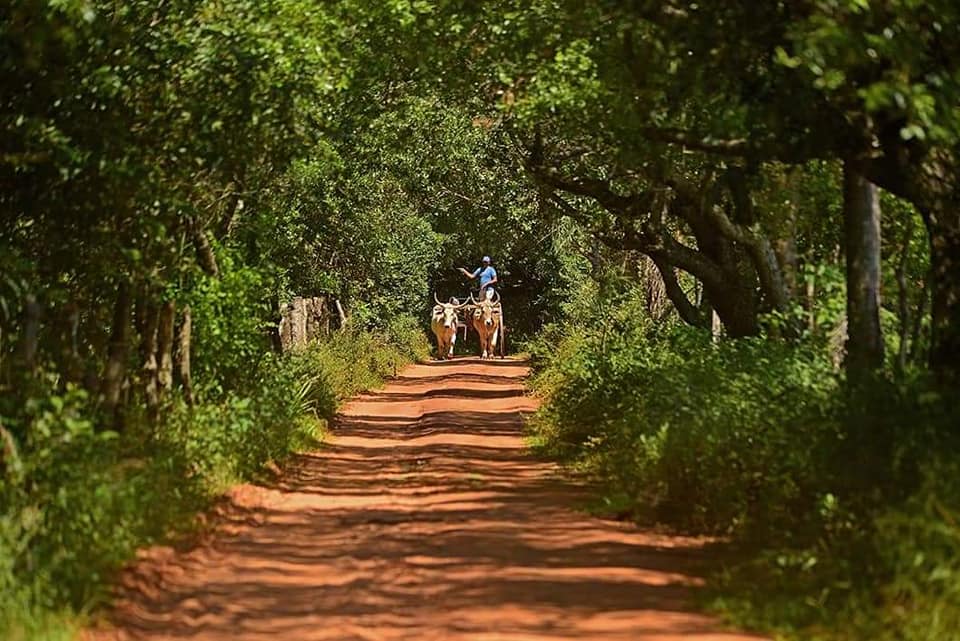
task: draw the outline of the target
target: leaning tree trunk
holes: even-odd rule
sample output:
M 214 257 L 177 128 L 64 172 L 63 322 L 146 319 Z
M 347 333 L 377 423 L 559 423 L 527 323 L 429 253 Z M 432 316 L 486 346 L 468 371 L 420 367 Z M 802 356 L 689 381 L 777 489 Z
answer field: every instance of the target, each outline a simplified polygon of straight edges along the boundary
M 700 310 L 687 296 L 680 285 L 673 267 L 660 258 L 648 258 L 659 274 L 662 293 L 667 297 L 682 320 L 692 326 L 697 327 L 703 327 L 705 323 Z M 649 312 L 653 315 L 653 307 L 649 292 L 647 302 Z M 665 306 L 665 302 L 658 299 L 657 309 L 661 310 Z M 655 277 L 651 270 L 647 269 L 648 274 L 647 278 L 652 281 Z M 662 310 L 654 318 L 659 318 L 663 316 Z
M 884 357 L 884 348 L 879 318 L 880 302 L 880 209 L 877 188 L 865 178 L 852 161 L 847 161 L 844 166 L 843 195 L 844 227 L 846 258 L 847 312 L 848 329 L 844 364 L 849 377 L 854 381 L 882 366 Z
M 122 426 L 122 414 L 119 407 L 123 383 L 125 378 L 131 309 L 131 300 L 129 283 L 121 282 L 118 288 L 108 349 L 108 356 L 104 372 L 102 385 L 104 405 L 108 415 L 113 417 L 114 426 L 118 428 Z

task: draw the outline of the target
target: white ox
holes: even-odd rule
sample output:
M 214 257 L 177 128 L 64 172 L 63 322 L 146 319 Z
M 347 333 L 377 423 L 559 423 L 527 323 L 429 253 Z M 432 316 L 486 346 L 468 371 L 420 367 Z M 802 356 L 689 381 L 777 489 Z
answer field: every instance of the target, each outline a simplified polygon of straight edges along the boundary
M 481 358 L 492 358 L 495 354 L 497 342 L 500 337 L 502 314 L 502 310 L 498 294 L 494 294 L 495 298 L 491 299 L 487 298 L 479 302 L 475 301 L 471 295 L 470 301 L 472 309 L 472 324 L 480 339 Z
M 434 293 L 436 304 L 433 310 L 431 320 L 431 328 L 436 337 L 437 345 L 437 358 L 443 359 L 452 357 L 456 340 L 458 325 L 457 311 L 466 306 L 457 304 L 456 299 L 449 303 L 441 303 Z

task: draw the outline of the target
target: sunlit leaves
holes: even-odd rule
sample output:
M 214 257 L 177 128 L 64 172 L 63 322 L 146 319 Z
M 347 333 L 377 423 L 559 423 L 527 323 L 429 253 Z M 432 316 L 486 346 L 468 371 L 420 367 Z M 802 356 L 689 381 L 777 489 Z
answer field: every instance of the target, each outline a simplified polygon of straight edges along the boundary
M 809 14 L 789 25 L 790 47 L 778 50 L 776 61 L 791 68 L 800 68 L 812 75 L 812 84 L 845 109 L 862 109 L 884 121 L 906 120 L 899 129 L 903 140 L 917 139 L 952 145 L 960 136 L 960 122 L 957 105 L 960 100 L 960 80 L 955 56 L 949 52 L 956 47 L 960 16 L 956 3 L 921 3 L 905 0 L 887 0 L 882 2 L 819 2 Z

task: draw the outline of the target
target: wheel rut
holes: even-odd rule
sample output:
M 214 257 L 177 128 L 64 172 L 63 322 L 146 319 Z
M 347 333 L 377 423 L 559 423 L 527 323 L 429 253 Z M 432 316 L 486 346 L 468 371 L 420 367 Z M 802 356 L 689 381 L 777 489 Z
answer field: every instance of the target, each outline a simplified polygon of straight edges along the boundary
M 586 490 L 562 479 L 556 466 L 536 459 L 523 448 L 522 417 L 535 409 L 535 400 L 524 394 L 525 363 L 513 360 L 459 359 L 411 366 L 382 390 L 361 395 L 342 410 L 323 449 L 296 457 L 274 485 L 234 487 L 214 533 L 188 553 L 162 548 L 146 549 L 123 576 L 108 626 L 85 635 L 92 639 L 188 639 L 214 641 L 464 640 L 757 641 L 759 637 L 725 631 L 714 618 L 698 613 L 691 604 L 708 551 L 699 539 L 659 535 L 628 524 L 593 518 L 575 508 L 586 499 Z

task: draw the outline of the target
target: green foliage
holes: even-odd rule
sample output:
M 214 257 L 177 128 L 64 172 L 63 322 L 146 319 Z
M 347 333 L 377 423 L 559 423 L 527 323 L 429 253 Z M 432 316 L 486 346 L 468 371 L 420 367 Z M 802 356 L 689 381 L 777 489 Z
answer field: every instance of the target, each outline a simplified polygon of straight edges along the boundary
M 220 273 L 217 278 L 200 274 L 197 283 L 183 299 L 190 307 L 194 318 L 195 328 L 192 348 L 197 380 L 204 386 L 220 386 L 226 389 L 251 389 L 254 382 L 247 379 L 257 368 L 250 365 L 257 363 L 269 349 L 269 312 L 264 295 L 270 284 L 265 271 L 235 261 L 235 256 L 225 252 L 220 255 Z
M 389 329 L 376 335 L 358 330 L 340 332 L 327 341 L 290 356 L 263 356 L 231 391 L 190 406 L 181 399 L 172 399 L 161 423 L 142 434 L 137 428 L 123 434 L 93 430 L 94 407 L 87 393 L 73 386 L 59 393 L 51 376 L 48 387 L 36 389 L 21 413 L 3 417 L 0 423 L 14 428 L 3 432 L 4 453 L 0 492 L 0 635 L 42 640 L 69 633 L 71 611 L 85 610 L 108 596 L 103 589 L 117 567 L 132 556 L 136 548 L 192 527 L 193 515 L 227 485 L 260 476 L 269 462 L 282 463 L 292 452 L 316 445 L 340 401 L 364 389 L 377 386 L 398 368 L 427 353 L 426 340 L 412 317 L 394 320 Z
M 444 299 L 455 295 L 463 298 L 477 283 L 468 283 L 455 267 L 477 267 L 483 255 L 492 255 L 501 282 L 500 289 L 509 303 L 510 327 L 515 336 L 534 333 L 545 316 L 556 312 L 556 301 L 550 296 L 562 283 L 557 277 L 558 256 L 549 242 L 550 229 L 535 215 L 539 206 L 535 189 L 516 172 L 510 161 L 513 150 L 507 133 L 493 117 L 477 116 L 474 108 L 438 97 L 422 97 L 415 93 L 398 99 L 393 109 L 377 115 L 366 131 L 351 143 L 352 172 L 341 175 L 355 189 L 348 205 L 340 209 L 363 215 L 373 228 L 356 235 L 350 255 L 356 254 L 368 274 L 370 264 L 376 267 L 368 278 L 374 290 L 364 294 L 373 316 L 394 314 L 398 309 L 427 317 L 433 291 Z M 354 278 L 351 286 L 356 290 L 361 279 Z
M 818 0 L 806 3 L 502 0 L 480 3 L 422 0 L 156 2 L 89 0 L 33 0 L 0 7 L 0 424 L 4 441 L 0 514 L 0 616 L 21 623 L 20 636 L 52 637 L 49 612 L 96 601 L 96 585 L 135 546 L 158 537 L 221 485 L 251 476 L 313 440 L 339 401 L 428 353 L 422 325 L 434 291 L 445 298 L 469 287 L 454 269 L 490 253 L 500 274 L 511 337 L 541 335 L 530 343 L 546 405 L 535 423 L 539 443 L 608 483 L 615 510 L 751 541 L 763 549 L 751 568 L 770 617 L 805 625 L 862 598 L 881 628 L 948 636 L 956 602 L 953 515 L 957 513 L 951 466 L 930 453 L 953 451 L 918 365 L 929 354 L 954 354 L 956 285 L 952 259 L 960 130 L 960 16 L 954 0 Z M 894 372 L 865 397 L 848 398 L 841 375 L 845 297 L 840 182 L 843 160 L 861 159 L 863 173 L 914 204 L 883 193 L 883 333 Z M 281 360 L 268 353 L 279 306 L 293 296 L 324 293 L 344 304 L 351 321 L 328 341 Z M 151 312 L 167 301 L 193 314 L 192 383 L 179 372 L 152 402 Z M 738 332 L 766 337 L 714 343 L 696 331 L 674 329 L 663 283 L 671 274 L 693 309 L 686 322 L 701 327 L 715 310 L 728 328 L 742 320 L 721 305 L 736 299 L 751 316 Z M 773 253 L 786 285 L 782 306 L 758 266 Z M 739 225 L 732 230 L 713 220 L 720 213 Z
M 629 298 L 592 323 L 553 328 L 531 347 L 537 367 L 535 386 L 547 401 L 530 424 L 533 443 L 598 481 L 604 489 L 602 511 L 692 531 L 726 535 L 737 545 L 739 559 L 716 579 L 714 604 L 743 625 L 778 630 L 801 639 L 865 638 L 923 640 L 948 637 L 957 613 L 957 507 L 960 495 L 952 459 L 957 450 L 952 404 L 935 394 L 926 379 L 877 380 L 873 389 L 861 393 L 849 390 L 816 335 L 799 344 L 760 339 L 712 342 L 704 332 L 646 321 L 636 301 Z
M 102 585 L 114 568 L 131 556 L 136 546 L 158 535 L 186 506 L 195 507 L 197 488 L 179 483 L 185 469 L 183 457 L 161 447 L 152 458 L 137 457 L 115 432 L 92 430 L 90 398 L 83 392 L 71 387 L 61 394 L 54 387 L 36 391 L 20 416 L 5 418 L 5 422 L 20 422 L 27 437 L 19 441 L 8 433 L 6 447 L 16 455 L 9 458 L 0 485 L 3 510 L 0 514 L 0 565 L 3 569 L 1 602 L 10 609 L 2 619 L 12 625 L 43 621 L 45 614 L 68 606 L 83 607 L 103 597 Z M 180 492 L 172 502 L 169 498 L 174 487 Z
M 419 313 L 428 294 L 429 274 L 434 271 L 441 239 L 394 175 L 383 170 L 369 173 L 366 154 L 373 152 L 365 146 L 377 142 L 364 140 L 364 144 L 344 151 L 345 159 L 335 149 L 319 146 L 315 157 L 295 163 L 281 180 L 270 209 L 266 210 L 255 228 L 257 245 L 268 250 L 272 262 L 281 268 L 286 278 L 285 286 L 289 292 L 298 295 L 334 293 L 366 327 L 378 326 L 380 318 L 403 313 Z
M 617 501 L 651 516 L 702 531 L 742 534 L 791 522 L 797 510 L 808 510 L 821 498 L 816 487 L 809 486 L 828 447 L 838 439 L 837 428 L 827 420 L 837 384 L 829 363 L 805 351 L 760 340 L 712 345 L 708 336 L 687 329 L 657 329 L 641 321 L 639 308 L 622 309 L 616 321 L 600 332 L 572 335 L 573 347 L 564 344 L 538 380 L 538 386 L 545 386 L 548 401 L 534 425 L 556 453 L 609 482 Z M 802 433 L 807 445 L 802 451 L 788 446 Z
M 940 461 L 924 471 L 926 479 L 922 488 L 901 507 L 884 510 L 877 518 L 874 542 L 884 569 L 888 569 L 891 580 L 882 588 L 883 606 L 879 620 L 869 621 L 864 617 L 857 621 L 865 626 L 873 623 L 876 627 L 875 638 L 879 640 L 902 638 L 930 641 L 951 638 L 960 628 L 960 543 L 960 488 L 956 485 L 960 474 L 955 461 Z

